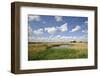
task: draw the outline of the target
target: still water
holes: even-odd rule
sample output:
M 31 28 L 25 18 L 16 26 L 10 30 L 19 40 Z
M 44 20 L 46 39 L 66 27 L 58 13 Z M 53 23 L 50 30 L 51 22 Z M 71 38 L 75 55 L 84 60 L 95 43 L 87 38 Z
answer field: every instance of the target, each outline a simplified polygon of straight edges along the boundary
M 58 45 L 60 46 L 56 46 L 52 47 L 52 49 L 56 49 L 67 48 L 71 48 L 73 46 L 71 45 Z

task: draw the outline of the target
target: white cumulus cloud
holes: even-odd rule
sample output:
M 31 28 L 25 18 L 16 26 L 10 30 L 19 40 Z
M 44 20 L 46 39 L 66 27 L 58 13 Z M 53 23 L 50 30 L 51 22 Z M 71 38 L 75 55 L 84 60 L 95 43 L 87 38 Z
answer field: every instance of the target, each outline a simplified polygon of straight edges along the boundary
M 53 34 L 56 33 L 57 29 L 54 27 L 47 27 L 43 29 L 49 33 L 49 34 Z
M 40 21 L 40 16 L 36 15 L 31 15 L 27 18 L 29 18 L 29 21 Z
M 89 22 L 87 21 L 83 22 L 86 24 Z
M 43 29 L 41 28 L 39 29 L 33 31 L 33 32 L 35 35 L 39 35 L 43 34 Z
M 67 23 L 64 24 L 59 27 L 58 27 L 61 32 L 64 32 L 68 30 Z
M 78 25 L 76 26 L 74 26 L 76 27 L 72 29 L 71 32 L 75 32 L 81 29 L 82 28 Z
M 62 21 L 63 21 L 62 17 L 60 16 L 55 16 L 55 18 L 57 22 Z
M 32 36 L 33 31 L 31 27 L 29 25 L 28 27 L 28 36 Z
M 88 31 L 86 30 L 82 30 L 83 33 L 88 33 Z

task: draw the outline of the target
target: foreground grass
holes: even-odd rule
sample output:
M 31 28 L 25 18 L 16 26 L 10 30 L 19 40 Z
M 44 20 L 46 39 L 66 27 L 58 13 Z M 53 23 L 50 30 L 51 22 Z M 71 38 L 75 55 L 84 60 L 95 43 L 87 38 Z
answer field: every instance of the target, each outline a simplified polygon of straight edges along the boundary
M 31 60 L 46 60 L 61 59 L 72 59 L 83 58 L 87 58 L 88 56 L 87 45 L 82 43 L 78 43 L 72 44 L 72 43 L 68 45 L 74 45 L 70 48 L 64 48 L 54 49 L 50 47 L 52 46 L 53 48 L 54 43 L 53 45 L 49 44 L 48 45 L 42 44 L 29 44 L 29 46 L 28 51 L 29 49 L 28 54 L 28 59 Z

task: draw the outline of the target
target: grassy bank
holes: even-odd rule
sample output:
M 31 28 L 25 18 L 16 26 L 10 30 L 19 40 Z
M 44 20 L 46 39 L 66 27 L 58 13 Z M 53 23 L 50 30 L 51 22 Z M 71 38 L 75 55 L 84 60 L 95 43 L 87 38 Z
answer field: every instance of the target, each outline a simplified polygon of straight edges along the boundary
M 72 47 L 68 48 L 64 47 L 66 48 L 58 48 L 54 49 L 51 47 L 62 45 L 62 43 L 45 43 L 47 44 L 43 43 L 32 44 L 34 43 L 28 45 L 28 59 L 31 60 L 45 60 L 60 59 L 70 59 L 83 58 L 87 58 L 88 56 L 88 55 L 87 51 L 88 53 L 87 48 L 87 43 L 69 43 L 66 45 L 72 45 Z M 65 46 L 65 43 L 64 44 Z

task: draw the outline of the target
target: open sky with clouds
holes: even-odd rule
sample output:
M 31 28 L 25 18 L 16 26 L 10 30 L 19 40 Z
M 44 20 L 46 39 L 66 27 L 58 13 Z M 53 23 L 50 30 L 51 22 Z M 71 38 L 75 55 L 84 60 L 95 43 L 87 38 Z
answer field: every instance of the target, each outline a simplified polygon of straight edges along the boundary
M 39 15 L 28 15 L 28 38 L 29 42 L 66 42 L 74 40 L 81 41 L 87 41 L 88 29 L 88 18 L 86 17 L 82 17 L 66 16 L 55 16 Z

